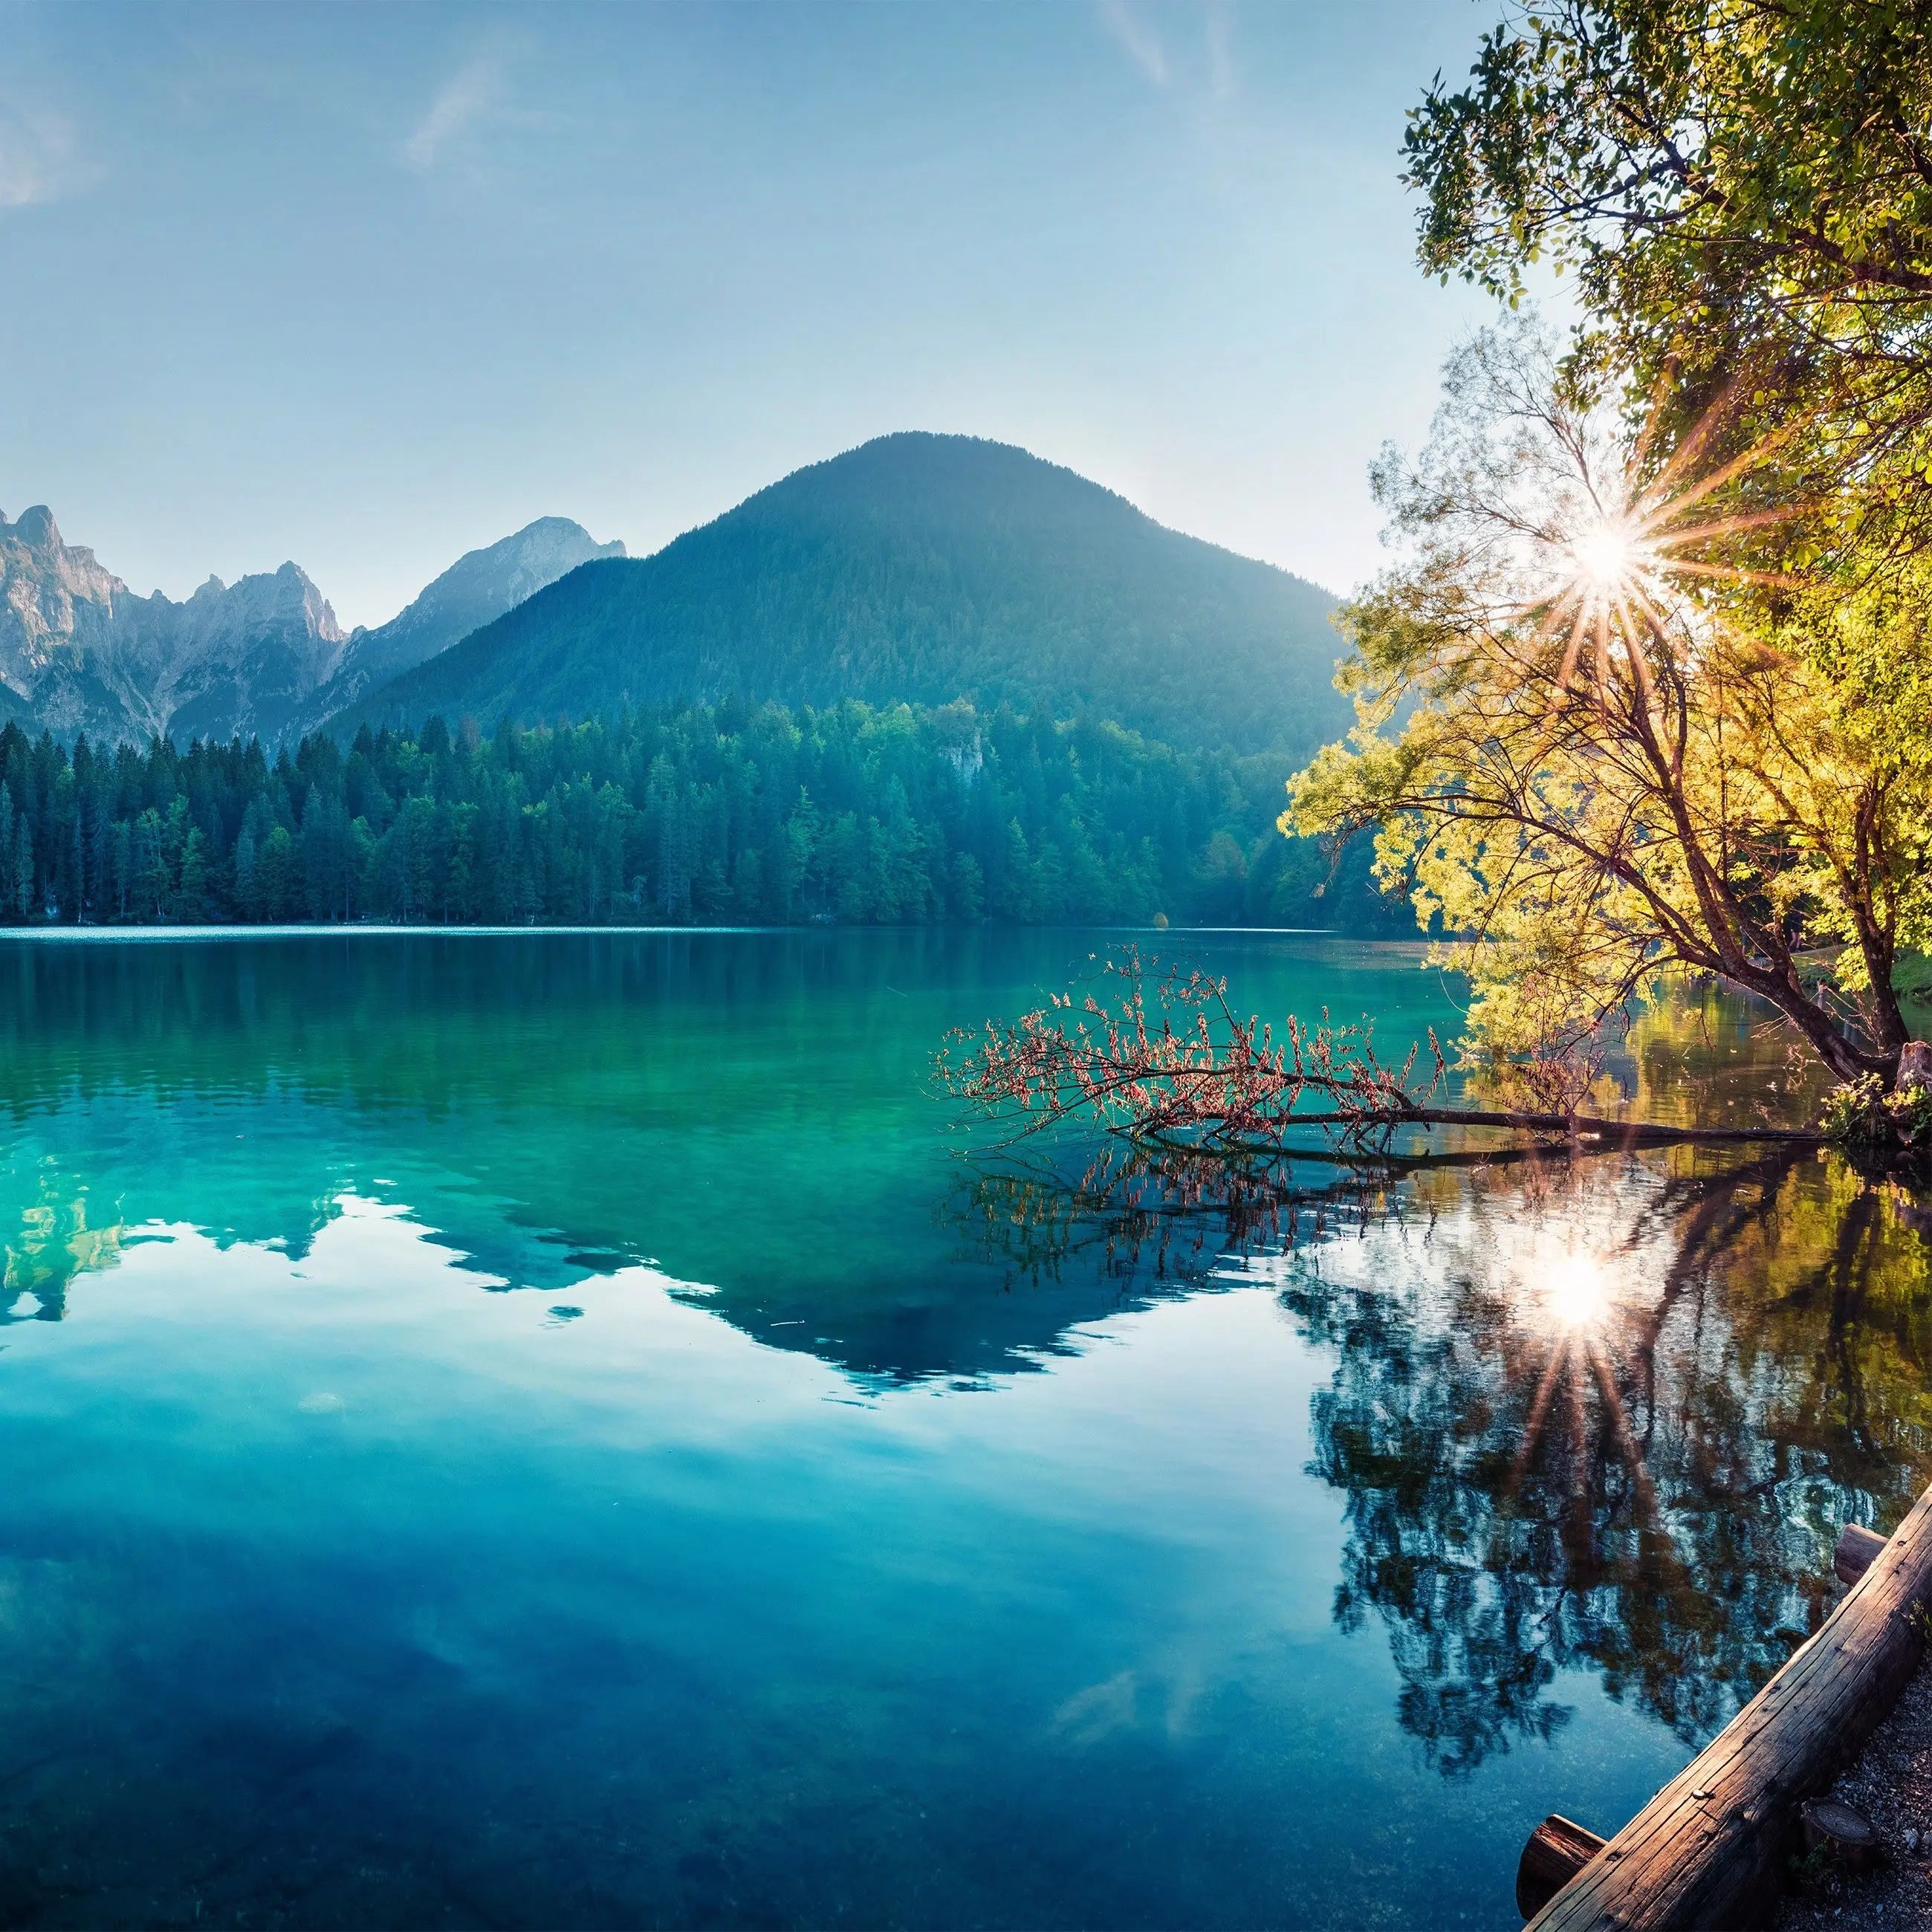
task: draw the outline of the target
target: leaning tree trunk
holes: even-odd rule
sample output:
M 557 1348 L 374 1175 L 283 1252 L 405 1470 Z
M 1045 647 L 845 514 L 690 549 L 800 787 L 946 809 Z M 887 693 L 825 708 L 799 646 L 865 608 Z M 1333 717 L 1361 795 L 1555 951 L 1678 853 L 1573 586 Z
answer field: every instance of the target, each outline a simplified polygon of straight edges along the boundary
M 1678 1932 L 1765 1924 L 1784 1880 L 1786 1861 L 1799 1838 L 1804 1802 L 1822 1792 L 1887 1712 L 1916 1667 L 1927 1638 L 1926 1598 L 1932 1595 L 1932 1489 L 1928 1489 L 1824 1624 L 1696 1760 L 1603 1847 L 1532 1921 L 1529 1932 Z

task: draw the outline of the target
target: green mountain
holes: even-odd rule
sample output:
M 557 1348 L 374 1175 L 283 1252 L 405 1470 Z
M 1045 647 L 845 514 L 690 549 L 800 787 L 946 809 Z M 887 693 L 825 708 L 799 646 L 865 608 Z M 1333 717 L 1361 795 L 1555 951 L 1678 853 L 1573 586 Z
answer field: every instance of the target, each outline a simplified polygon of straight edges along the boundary
M 338 713 L 330 728 L 344 737 L 361 725 L 417 725 L 428 715 L 534 722 L 725 698 L 825 706 L 845 699 L 940 704 L 968 697 L 979 707 L 1112 720 L 1174 746 L 1305 756 L 1349 722 L 1330 680 L 1340 645 L 1328 620 L 1335 599 L 1307 581 L 1160 526 L 1114 493 L 1017 448 L 972 438 L 905 433 L 883 438 L 788 476 L 649 558 L 587 562 L 498 619 Z

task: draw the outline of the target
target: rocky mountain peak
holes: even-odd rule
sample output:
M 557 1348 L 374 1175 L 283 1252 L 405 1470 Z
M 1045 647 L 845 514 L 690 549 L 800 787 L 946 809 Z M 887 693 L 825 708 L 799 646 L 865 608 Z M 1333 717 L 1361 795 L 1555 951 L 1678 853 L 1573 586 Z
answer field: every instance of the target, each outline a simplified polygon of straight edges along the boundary
M 626 554 L 622 542 L 599 544 L 580 525 L 568 518 L 545 516 L 493 544 L 467 553 L 428 584 L 406 608 L 382 626 L 356 631 L 347 640 L 340 670 L 302 715 L 297 729 L 317 727 L 376 686 L 413 668 L 486 625 L 584 562 Z
M 0 538 L 10 538 L 32 550 L 58 550 L 63 548 L 61 536 L 50 510 L 44 505 L 35 505 L 24 511 L 17 521 L 10 526 L 0 512 Z
M 48 506 L 36 504 L 11 524 L 0 516 L 0 713 L 22 707 L 59 736 L 140 742 L 156 731 L 186 738 L 259 735 L 272 743 L 317 724 L 376 677 L 412 668 L 586 560 L 624 553 L 622 544 L 600 545 L 568 518 L 542 518 L 511 537 L 462 557 L 390 624 L 346 637 L 322 592 L 293 560 L 229 584 L 212 574 L 182 602 L 157 592 L 142 598 L 98 564 L 91 550 L 65 544 Z

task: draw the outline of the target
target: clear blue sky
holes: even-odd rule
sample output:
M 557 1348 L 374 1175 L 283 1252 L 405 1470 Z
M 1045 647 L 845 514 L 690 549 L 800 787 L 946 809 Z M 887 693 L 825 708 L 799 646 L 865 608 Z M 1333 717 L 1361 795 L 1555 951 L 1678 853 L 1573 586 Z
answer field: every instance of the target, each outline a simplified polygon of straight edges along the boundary
M 1016 442 L 1116 488 L 1162 520 L 1342 589 L 1375 566 L 1376 523 L 1364 470 L 1384 437 L 1412 442 L 1426 424 L 1444 352 L 1484 311 L 1469 292 L 1426 282 L 1412 263 L 1412 206 L 1397 180 L 1402 116 L 1438 67 L 1462 73 L 1494 10 L 1469 0 L 1032 0 L 1024 4 L 116 6 L 0 3 L 0 504 L 50 503 L 68 536 L 144 592 L 301 562 L 349 622 L 381 622 L 459 553 L 552 512 L 645 552 L 789 470 L 895 428 L 954 430 Z

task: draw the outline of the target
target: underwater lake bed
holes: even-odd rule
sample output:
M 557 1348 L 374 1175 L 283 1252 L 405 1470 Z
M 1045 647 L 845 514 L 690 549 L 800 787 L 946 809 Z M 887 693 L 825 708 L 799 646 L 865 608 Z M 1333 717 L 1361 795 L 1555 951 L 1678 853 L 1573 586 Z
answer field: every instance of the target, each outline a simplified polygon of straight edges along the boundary
M 1547 1810 L 1613 1831 L 1723 1723 L 1830 1606 L 1830 1546 L 1845 1520 L 1889 1526 L 1932 1473 L 1928 1204 L 1808 1151 L 1621 1154 L 1364 1178 L 1316 1162 L 1220 1190 L 1144 1164 L 959 1156 L 928 1064 L 948 1029 L 1022 1010 L 1120 941 L 1107 934 L 978 932 L 0 938 L 0 1924 L 965 1927 L 1511 1926 L 1516 1853 Z M 1279 934 L 1182 934 L 1162 944 L 1228 977 L 1238 1006 L 1376 1018 L 1384 1049 L 1456 1016 L 1412 950 Z M 1744 1016 L 1717 1004 L 1647 1021 L 1625 1070 L 1651 1109 L 1733 1105 L 1756 1049 Z

